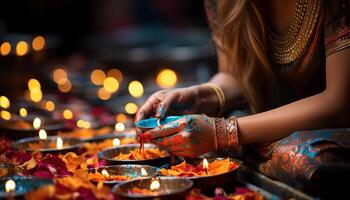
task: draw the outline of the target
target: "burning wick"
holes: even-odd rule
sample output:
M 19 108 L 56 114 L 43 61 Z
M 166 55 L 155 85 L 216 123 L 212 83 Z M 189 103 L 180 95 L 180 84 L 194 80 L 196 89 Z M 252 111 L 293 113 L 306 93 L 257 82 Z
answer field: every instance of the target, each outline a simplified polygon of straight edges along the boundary
M 63 147 L 63 142 L 62 138 L 58 137 L 57 136 L 56 147 L 58 149 L 62 149 Z
M 152 191 L 157 190 L 160 188 L 160 182 L 157 180 L 153 180 L 150 186 L 150 190 Z
M 204 158 L 203 161 L 203 169 L 205 170 L 206 174 L 207 176 L 208 174 L 208 170 L 209 166 L 208 162 L 206 158 Z
M 41 125 L 41 121 L 40 118 L 36 117 L 33 122 L 33 127 L 36 131 L 37 130 L 39 129 Z
M 107 178 L 109 177 L 109 174 L 107 170 L 103 169 L 101 172 L 101 174 Z
M 5 185 L 5 189 L 7 193 L 13 192 L 15 190 L 16 186 L 16 185 L 15 181 L 14 181 L 10 179 L 11 180 L 6 181 Z
M 39 139 L 42 140 L 46 140 L 47 138 L 47 134 L 45 130 L 41 129 L 40 128 L 39 135 Z
M 141 168 L 141 175 L 144 177 L 148 176 L 148 175 L 147 171 L 143 168 Z
M 115 138 L 115 140 L 114 138 L 112 142 L 113 146 L 119 146 L 120 144 L 120 140 L 117 138 Z

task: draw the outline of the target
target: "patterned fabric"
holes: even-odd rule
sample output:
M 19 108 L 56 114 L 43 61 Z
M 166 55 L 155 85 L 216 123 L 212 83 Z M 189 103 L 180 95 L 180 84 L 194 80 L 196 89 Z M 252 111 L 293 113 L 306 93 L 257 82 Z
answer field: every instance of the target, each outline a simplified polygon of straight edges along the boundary
M 301 184 L 306 184 L 310 181 L 332 174 L 332 169 L 350 171 L 350 129 L 334 129 L 330 130 L 304 131 L 297 132 L 283 139 L 272 144 L 256 144 L 245 147 L 244 156 L 246 161 L 263 173 L 269 176 L 286 182 L 292 185 L 297 186 Z M 284 104 L 319 93 L 325 89 L 325 65 L 326 57 L 334 53 L 350 46 L 350 0 L 322 0 L 322 6 L 321 13 L 316 26 L 312 37 L 310 38 L 309 43 L 300 57 L 290 64 L 286 65 L 279 65 L 271 62 L 281 83 L 285 88 L 286 94 L 282 95 L 285 99 L 280 100 Z M 218 41 L 220 26 L 219 20 L 217 16 L 217 0 L 205 0 L 205 6 L 209 24 L 213 32 L 213 37 L 219 48 L 221 46 Z

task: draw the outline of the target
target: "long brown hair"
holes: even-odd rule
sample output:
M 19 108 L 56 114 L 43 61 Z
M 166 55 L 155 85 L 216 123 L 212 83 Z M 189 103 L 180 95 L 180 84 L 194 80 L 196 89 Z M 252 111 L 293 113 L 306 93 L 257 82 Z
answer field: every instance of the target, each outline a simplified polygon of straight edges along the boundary
M 258 0 L 217 0 L 217 16 L 220 24 L 218 32 L 220 33 L 217 38 L 221 44 L 231 66 L 230 69 L 241 86 L 243 93 L 248 100 L 254 112 L 262 112 L 270 107 L 273 92 L 272 89 L 276 84 L 276 77 L 273 71 L 266 53 L 267 34 L 266 33 L 264 19 L 262 15 Z

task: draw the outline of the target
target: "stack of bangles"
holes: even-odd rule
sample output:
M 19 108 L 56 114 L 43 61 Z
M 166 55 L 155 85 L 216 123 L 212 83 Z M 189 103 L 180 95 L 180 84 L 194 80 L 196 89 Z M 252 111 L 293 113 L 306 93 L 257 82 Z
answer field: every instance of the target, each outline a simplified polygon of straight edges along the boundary
M 215 123 L 216 143 L 216 150 L 219 151 L 224 151 L 230 149 L 237 148 L 239 144 L 238 141 L 238 127 L 237 118 L 234 116 L 226 120 L 225 118 L 214 118 Z M 206 83 L 202 85 L 204 85 L 210 87 L 216 94 L 218 98 L 219 102 L 219 112 L 218 116 L 222 115 L 224 111 L 225 107 L 225 98 L 224 94 L 222 90 L 219 86 L 214 83 Z

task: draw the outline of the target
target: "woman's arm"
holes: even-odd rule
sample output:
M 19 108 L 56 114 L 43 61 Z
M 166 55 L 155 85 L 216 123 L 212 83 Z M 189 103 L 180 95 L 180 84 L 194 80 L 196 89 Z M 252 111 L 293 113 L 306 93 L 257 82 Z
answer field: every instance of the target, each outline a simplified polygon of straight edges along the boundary
M 321 93 L 289 104 L 272 110 L 238 119 L 239 133 L 239 140 L 240 144 L 244 144 L 268 141 L 279 139 L 299 130 L 316 129 L 338 127 L 350 127 L 350 116 L 348 112 L 350 111 L 350 47 L 341 51 L 335 53 L 327 57 L 326 64 L 326 89 Z

